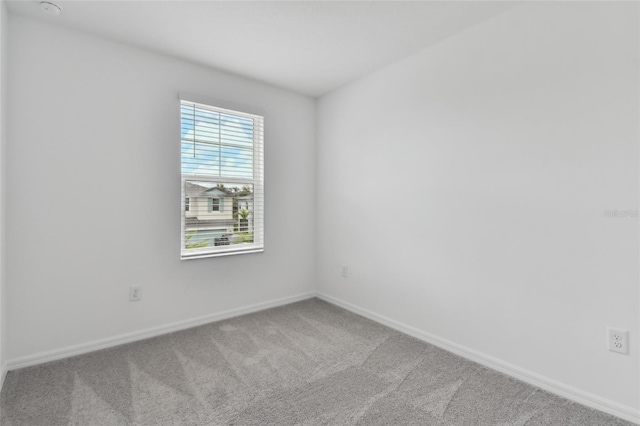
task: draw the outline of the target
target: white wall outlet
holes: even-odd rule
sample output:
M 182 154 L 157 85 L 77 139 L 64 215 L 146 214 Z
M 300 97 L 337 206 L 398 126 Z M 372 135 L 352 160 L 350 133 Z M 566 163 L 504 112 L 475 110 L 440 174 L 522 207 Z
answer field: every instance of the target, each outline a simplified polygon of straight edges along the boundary
M 343 278 L 347 278 L 348 276 L 348 266 L 346 265 L 342 265 L 341 274 L 341 275 Z
M 130 286 L 130 291 L 129 295 L 130 297 L 130 301 L 137 301 L 141 300 L 141 286 L 137 285 L 133 286 Z
M 625 354 L 629 354 L 629 335 L 627 330 L 619 329 L 608 327 L 607 329 L 608 343 L 608 347 L 609 351 L 611 351 Z

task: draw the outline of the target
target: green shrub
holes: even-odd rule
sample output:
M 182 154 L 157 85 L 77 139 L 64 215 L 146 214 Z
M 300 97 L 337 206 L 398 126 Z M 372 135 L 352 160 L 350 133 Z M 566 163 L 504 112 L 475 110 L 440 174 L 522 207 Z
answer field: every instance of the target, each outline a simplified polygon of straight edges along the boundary
M 208 245 L 208 241 L 210 240 L 205 240 L 198 242 L 191 242 L 191 239 L 196 235 L 196 231 L 191 231 L 186 234 L 185 239 L 185 248 L 188 249 L 200 248 L 207 247 Z
M 236 237 L 235 243 L 253 243 L 254 241 L 253 233 L 251 232 L 238 232 L 234 234 Z

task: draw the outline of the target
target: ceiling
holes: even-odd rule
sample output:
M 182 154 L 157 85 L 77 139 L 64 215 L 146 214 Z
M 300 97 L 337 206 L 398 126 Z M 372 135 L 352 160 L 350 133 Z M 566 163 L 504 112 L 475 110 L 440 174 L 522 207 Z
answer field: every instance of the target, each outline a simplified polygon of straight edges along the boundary
M 513 3 L 478 1 L 260 1 L 61 1 L 51 0 L 63 9 L 59 16 L 46 15 L 40 9 L 38 0 L 7 1 L 8 11 L 72 29 L 94 34 L 265 82 L 313 97 L 320 96 L 362 76 L 426 48 L 512 7 Z

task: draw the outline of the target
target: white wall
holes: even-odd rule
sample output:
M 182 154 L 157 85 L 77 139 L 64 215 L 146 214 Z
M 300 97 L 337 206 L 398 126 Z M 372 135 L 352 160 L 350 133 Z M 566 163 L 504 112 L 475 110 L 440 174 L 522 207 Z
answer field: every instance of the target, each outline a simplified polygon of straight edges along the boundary
M 6 372 L 6 338 L 7 334 L 6 325 L 5 266 L 5 251 L 4 247 L 5 231 L 5 216 L 4 212 L 5 206 L 5 193 L 4 189 L 6 182 L 4 175 L 6 169 L 4 165 L 5 161 L 6 130 L 7 126 L 6 116 L 7 80 L 7 57 L 8 45 L 7 41 L 8 27 L 8 21 L 6 7 L 4 0 L 0 1 L 0 387 L 1 389 Z
M 315 103 L 313 99 L 181 61 L 13 15 L 9 17 L 11 61 L 8 68 L 11 82 L 7 160 L 7 270 L 8 360 L 23 360 L 47 352 L 268 301 L 298 295 L 314 290 L 314 163 Z M 180 193 L 179 92 L 190 93 L 265 112 L 265 192 L 265 253 L 180 261 Z M 127 301 L 130 284 L 142 284 L 143 300 L 133 303 Z M 78 198 L 87 203 L 84 213 L 75 215 Z
M 318 177 L 317 272 L 320 293 L 414 329 L 486 359 L 492 358 L 554 384 L 635 416 L 639 399 L 638 314 L 639 251 L 637 218 L 606 218 L 605 209 L 638 209 L 638 141 L 638 3 L 534 3 L 514 9 L 321 98 L 318 105 Z M 607 325 L 630 330 L 631 355 L 608 352 L 604 344 Z M 378 204 L 384 193 L 408 201 L 393 219 Z M 342 264 L 349 265 L 349 278 L 340 277 Z

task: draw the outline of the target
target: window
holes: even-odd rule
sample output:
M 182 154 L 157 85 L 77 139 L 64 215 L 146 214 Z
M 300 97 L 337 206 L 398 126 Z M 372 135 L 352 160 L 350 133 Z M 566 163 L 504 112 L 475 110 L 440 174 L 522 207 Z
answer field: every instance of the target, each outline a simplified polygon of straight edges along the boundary
M 263 210 L 264 201 L 263 170 L 263 117 L 247 113 L 229 110 L 181 99 L 181 163 L 183 212 L 181 222 L 181 259 L 187 259 L 264 251 Z
M 209 206 L 208 211 L 211 212 L 217 212 L 222 211 L 221 207 L 221 203 L 219 198 L 210 198 L 209 201 Z

